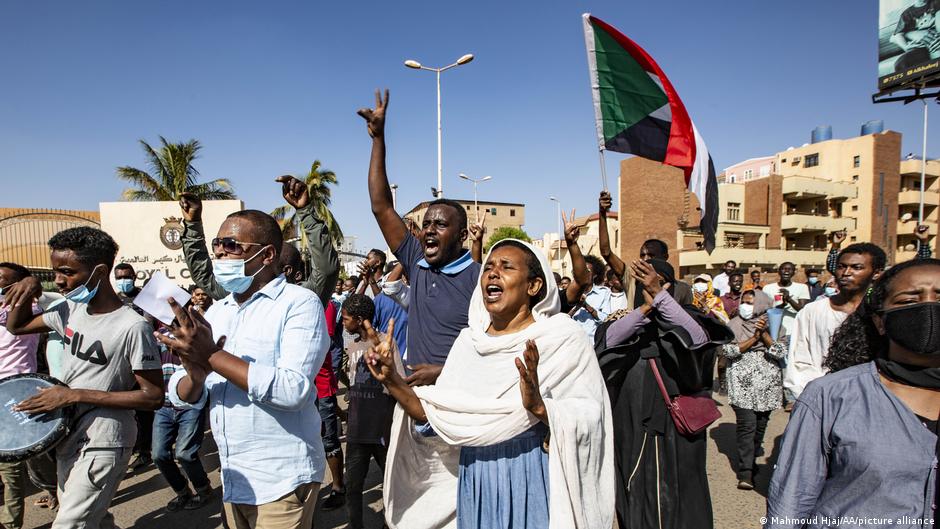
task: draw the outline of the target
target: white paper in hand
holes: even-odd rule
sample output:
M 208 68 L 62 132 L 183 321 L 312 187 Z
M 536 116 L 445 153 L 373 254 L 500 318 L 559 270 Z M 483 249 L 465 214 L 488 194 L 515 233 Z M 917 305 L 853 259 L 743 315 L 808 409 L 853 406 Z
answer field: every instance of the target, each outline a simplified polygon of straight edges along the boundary
M 140 290 L 133 303 L 147 313 L 166 325 L 170 325 L 176 317 L 167 299 L 171 297 L 181 306 L 185 306 L 191 298 L 190 294 L 166 277 L 162 271 L 153 272 L 150 281 Z

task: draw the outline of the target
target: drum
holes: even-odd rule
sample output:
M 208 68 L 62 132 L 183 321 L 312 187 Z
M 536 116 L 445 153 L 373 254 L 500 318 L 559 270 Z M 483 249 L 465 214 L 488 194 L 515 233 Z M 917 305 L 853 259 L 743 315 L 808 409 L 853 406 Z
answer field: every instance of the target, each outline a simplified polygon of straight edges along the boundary
M 66 407 L 46 414 L 31 415 L 13 410 L 14 406 L 36 394 L 38 389 L 64 384 L 52 377 L 36 373 L 15 375 L 0 379 L 0 439 L 0 462 L 15 462 L 24 461 L 51 449 L 66 436 L 73 413 L 72 407 Z

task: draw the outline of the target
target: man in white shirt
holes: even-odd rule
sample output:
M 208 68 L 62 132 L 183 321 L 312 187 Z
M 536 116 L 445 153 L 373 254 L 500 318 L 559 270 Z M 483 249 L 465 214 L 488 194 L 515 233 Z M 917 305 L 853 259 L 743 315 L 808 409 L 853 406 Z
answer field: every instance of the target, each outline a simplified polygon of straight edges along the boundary
M 784 313 L 782 325 L 788 335 L 792 335 L 793 323 L 798 312 L 809 303 L 810 295 L 807 284 L 791 281 L 797 267 L 791 262 L 784 262 L 778 267 L 779 281 L 764 286 L 763 290 L 773 301 L 773 306 L 777 308 L 784 308 Z
M 878 278 L 883 271 L 886 263 L 886 255 L 882 249 L 870 243 L 861 243 L 848 246 L 839 255 L 835 278 L 839 286 L 839 292 L 830 298 L 824 296 L 809 304 L 796 316 L 790 341 L 783 384 L 797 398 L 809 382 L 824 375 L 827 371 L 824 367 L 832 336 L 848 315 L 855 311 L 864 298 L 872 282 Z
M 232 213 L 221 226 L 217 238 L 212 241 L 214 279 L 231 295 L 211 305 L 204 318 L 192 310 L 186 311 L 171 301 L 178 323 L 171 328 L 172 337 L 160 335 L 156 338 L 179 355 L 186 370 L 175 372 L 168 385 L 168 395 L 174 407 L 209 406 L 211 427 L 219 450 L 225 518 L 230 529 L 278 528 L 307 529 L 312 526 L 313 510 L 326 465 L 314 380 L 327 352 L 329 341 L 323 307 L 318 295 L 301 286 L 288 283 L 278 267 L 282 236 L 276 220 L 260 211 L 249 210 Z
M 737 269 L 737 263 L 733 260 L 727 260 L 722 267 L 722 272 L 713 279 L 712 284 L 713 288 L 719 290 L 719 296 L 724 296 L 731 290 L 729 282 L 731 274 Z

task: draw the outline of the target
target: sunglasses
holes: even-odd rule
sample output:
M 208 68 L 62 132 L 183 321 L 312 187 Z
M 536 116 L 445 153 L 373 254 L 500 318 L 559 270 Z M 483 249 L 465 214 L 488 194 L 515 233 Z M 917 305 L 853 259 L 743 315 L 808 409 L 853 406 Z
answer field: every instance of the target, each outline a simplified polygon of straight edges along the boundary
M 217 251 L 220 247 L 226 254 L 240 255 L 245 253 L 245 249 L 241 245 L 254 246 L 264 246 L 263 244 L 257 243 L 239 241 L 230 237 L 225 237 L 221 238 L 216 238 L 212 239 L 211 243 L 213 251 Z

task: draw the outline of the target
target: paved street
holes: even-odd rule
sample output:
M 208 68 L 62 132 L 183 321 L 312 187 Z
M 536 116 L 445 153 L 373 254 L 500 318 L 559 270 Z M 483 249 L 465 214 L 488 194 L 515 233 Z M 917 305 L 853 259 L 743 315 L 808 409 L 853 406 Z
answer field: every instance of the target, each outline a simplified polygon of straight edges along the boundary
M 735 446 L 734 414 L 724 398 L 719 397 L 723 417 L 709 431 L 708 473 L 714 509 L 715 525 L 716 529 L 746 529 L 760 527 L 759 519 L 765 513 L 765 497 L 772 467 L 766 462 L 775 457 L 788 415 L 780 411 L 774 412 L 769 425 L 765 445 L 768 456 L 759 460 L 762 464 L 756 480 L 756 491 L 741 491 L 736 488 L 735 475 L 731 467 Z M 174 496 L 153 466 L 144 472 L 130 476 L 124 481 L 113 503 L 112 511 L 119 526 L 124 528 L 155 529 L 182 527 L 189 529 L 214 529 L 221 526 L 220 515 L 221 503 L 218 494 L 214 502 L 199 510 L 173 513 L 167 513 L 163 507 Z M 367 511 L 366 526 L 377 529 L 381 527 L 381 517 L 376 513 L 381 507 L 380 473 L 374 463 L 366 485 L 365 499 L 373 513 Z M 53 518 L 52 512 L 31 506 L 38 495 L 34 494 L 27 501 L 25 529 L 48 528 Z M 315 526 L 319 529 L 340 529 L 345 527 L 345 511 L 341 509 L 331 512 L 317 511 Z M 206 436 L 205 459 L 214 486 L 219 487 L 218 460 L 210 436 Z

